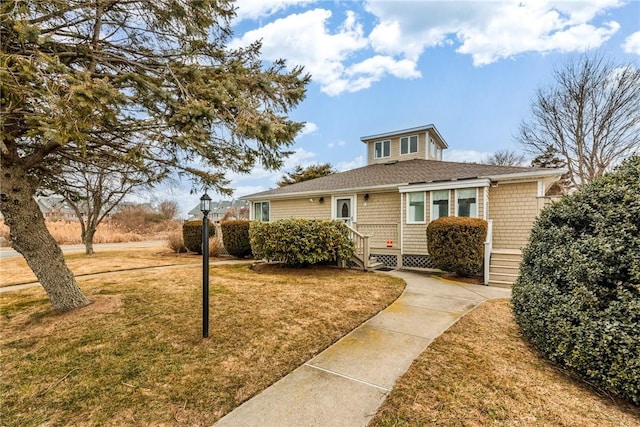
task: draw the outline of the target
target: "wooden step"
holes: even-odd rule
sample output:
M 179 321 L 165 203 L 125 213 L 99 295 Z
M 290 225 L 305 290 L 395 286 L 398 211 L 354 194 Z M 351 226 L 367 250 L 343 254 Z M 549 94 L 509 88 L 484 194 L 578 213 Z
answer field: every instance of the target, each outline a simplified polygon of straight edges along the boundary
M 517 266 L 501 265 L 497 265 L 491 264 L 490 267 L 490 273 L 492 274 L 496 273 L 509 274 L 519 274 L 519 267 Z
M 367 269 L 370 270 L 376 270 L 381 269 L 386 267 L 386 265 L 380 262 L 376 262 L 378 261 L 374 262 L 370 262 L 368 265 Z
M 489 286 L 492 286 L 504 288 L 511 288 L 513 285 L 513 283 L 511 282 L 496 280 L 490 280 L 489 282 Z

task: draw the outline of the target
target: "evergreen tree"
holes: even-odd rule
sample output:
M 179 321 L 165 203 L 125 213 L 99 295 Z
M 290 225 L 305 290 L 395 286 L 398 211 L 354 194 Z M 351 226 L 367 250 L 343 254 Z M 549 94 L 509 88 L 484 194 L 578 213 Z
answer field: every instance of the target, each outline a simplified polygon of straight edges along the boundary
M 292 184 L 322 177 L 336 173 L 330 163 L 323 163 L 325 164 L 311 165 L 305 168 L 299 165 L 294 170 L 283 175 L 279 182 L 277 183 L 279 187 L 287 186 Z
M 287 68 L 284 59 L 265 65 L 260 57 L 260 43 L 256 42 L 245 48 L 230 49 L 226 46 L 231 36 L 230 21 L 236 15 L 231 0 L 14 0 L 0 2 L 0 28 L 1 134 L 0 145 L 2 176 L 0 183 L 0 209 L 10 229 L 12 247 L 22 254 L 47 292 L 55 309 L 65 311 L 89 304 L 66 265 L 61 251 L 45 227 L 44 220 L 33 197 L 37 190 L 54 185 L 69 164 L 94 164 L 96 158 L 108 159 L 110 167 L 134 168 L 138 173 L 165 174 L 171 172 L 192 177 L 195 184 L 230 193 L 225 175 L 228 171 L 248 173 L 256 162 L 269 169 L 278 169 L 303 124 L 288 119 L 288 114 L 304 97 L 309 78 L 300 67 Z

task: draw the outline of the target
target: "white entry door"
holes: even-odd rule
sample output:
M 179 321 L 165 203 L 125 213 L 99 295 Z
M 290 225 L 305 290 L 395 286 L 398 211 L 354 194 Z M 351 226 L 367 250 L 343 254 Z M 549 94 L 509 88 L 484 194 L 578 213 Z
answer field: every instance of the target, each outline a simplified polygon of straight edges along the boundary
M 353 197 L 336 197 L 334 200 L 334 219 L 344 221 L 347 225 L 352 226 L 354 218 L 353 209 Z

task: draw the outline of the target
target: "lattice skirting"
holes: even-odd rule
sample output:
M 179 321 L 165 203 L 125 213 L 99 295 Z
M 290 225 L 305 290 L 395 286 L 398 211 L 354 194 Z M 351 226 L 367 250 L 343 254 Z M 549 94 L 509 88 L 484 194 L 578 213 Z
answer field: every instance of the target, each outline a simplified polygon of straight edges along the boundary
M 398 267 L 398 259 L 397 255 L 379 254 L 372 254 L 373 257 L 375 257 L 377 261 L 382 263 L 383 264 L 387 267 L 395 268 Z
M 403 267 L 418 268 L 436 268 L 429 256 L 423 255 L 402 255 L 402 263 Z

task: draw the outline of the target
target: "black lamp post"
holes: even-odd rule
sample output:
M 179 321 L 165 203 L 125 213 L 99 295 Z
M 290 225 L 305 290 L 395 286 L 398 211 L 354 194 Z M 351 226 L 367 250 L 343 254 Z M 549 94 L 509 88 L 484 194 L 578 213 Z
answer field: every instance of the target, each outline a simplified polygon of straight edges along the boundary
M 208 227 L 209 223 L 208 219 L 208 215 L 210 211 L 211 199 L 206 192 L 200 199 L 200 209 L 203 214 L 202 237 L 203 270 L 203 298 L 202 307 L 203 305 L 202 334 L 203 338 L 208 338 L 209 332 L 209 262 L 209 232 Z

